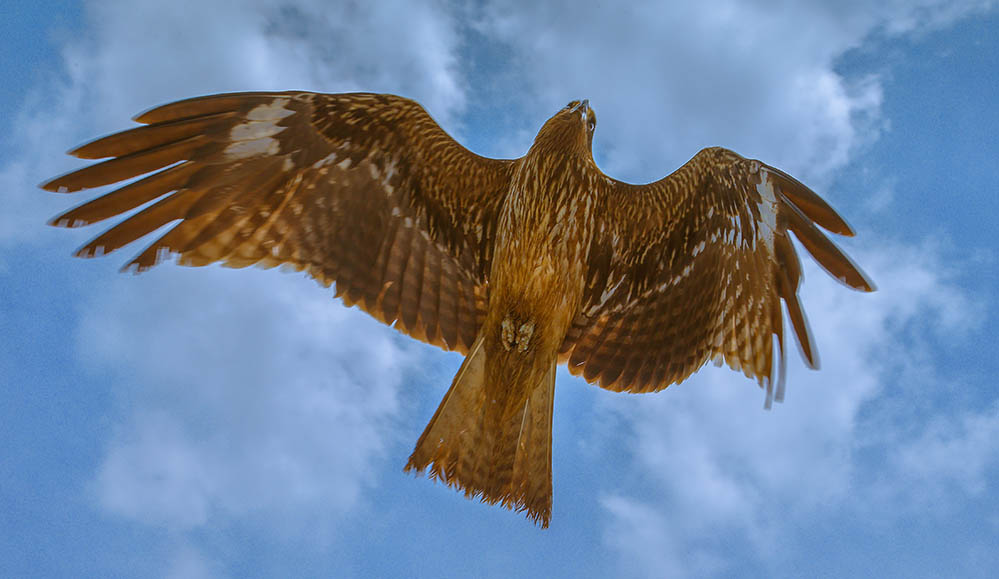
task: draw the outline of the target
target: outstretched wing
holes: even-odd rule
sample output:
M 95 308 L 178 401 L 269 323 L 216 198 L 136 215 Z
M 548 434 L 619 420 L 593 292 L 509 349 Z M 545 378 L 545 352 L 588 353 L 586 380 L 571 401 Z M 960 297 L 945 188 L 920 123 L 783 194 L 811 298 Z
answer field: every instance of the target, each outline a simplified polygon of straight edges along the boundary
M 177 254 L 180 264 L 197 266 L 218 262 L 234 267 L 284 265 L 307 273 L 326 286 L 335 283 L 338 296 L 417 339 L 465 353 L 470 348 L 485 312 L 488 267 L 495 216 L 508 188 L 511 161 L 490 159 L 473 154 L 448 136 L 417 102 L 393 95 L 288 92 L 224 94 L 190 99 L 155 108 L 135 118 L 145 126 L 104 137 L 70 152 L 83 159 L 112 158 L 42 184 L 49 191 L 68 192 L 103 186 L 157 171 L 52 219 L 53 225 L 77 228 L 143 207 L 81 248 L 76 255 L 88 257 L 109 253 L 179 219 L 172 227 L 124 267 L 143 271 L 170 254 Z
M 789 237 L 789 229 L 827 272 L 854 288 L 872 292 L 873 284 L 815 225 L 845 236 L 854 234 L 840 216 L 812 191 L 785 173 L 725 149 L 713 148 L 701 151 L 680 169 L 658 182 L 640 186 L 605 179 L 606 189 L 598 193 L 600 207 L 589 255 L 586 288 L 581 309 L 561 349 L 571 372 L 612 391 L 651 392 L 685 379 L 709 360 L 723 362 L 766 385 L 769 407 L 775 380 L 773 345 L 776 336 L 780 369 L 776 395 L 779 402 L 783 396 L 784 352 L 782 300 L 807 363 L 816 368 L 817 360 L 797 291 L 801 277 L 801 264 Z

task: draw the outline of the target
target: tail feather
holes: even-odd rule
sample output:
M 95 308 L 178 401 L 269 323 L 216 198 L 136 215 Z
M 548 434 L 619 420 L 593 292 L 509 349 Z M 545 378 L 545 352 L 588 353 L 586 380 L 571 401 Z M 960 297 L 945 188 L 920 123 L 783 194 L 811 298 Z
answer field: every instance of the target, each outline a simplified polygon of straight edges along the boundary
M 549 372 L 542 385 L 535 387 L 521 413 L 521 425 L 517 440 L 517 452 L 515 456 L 512 480 L 514 484 L 513 495 L 519 497 L 520 505 L 505 504 L 510 508 L 526 505 L 530 516 L 543 527 L 547 527 L 550 517 L 552 497 L 552 473 L 551 469 L 552 439 L 552 423 L 555 373 L 556 365 L 551 362 Z M 543 505 L 543 509 L 531 510 L 530 505 Z
M 527 368 L 525 372 L 495 372 L 491 369 L 502 365 L 490 362 L 490 350 L 479 336 L 454 379 L 453 383 L 418 442 L 406 466 L 405 471 L 427 472 L 428 476 L 464 491 L 465 495 L 492 504 L 498 503 L 517 511 L 523 511 L 544 528 L 550 521 L 552 492 L 551 465 L 551 438 L 555 369 L 555 359 L 543 360 L 545 366 Z M 507 352 L 491 352 L 501 357 Z

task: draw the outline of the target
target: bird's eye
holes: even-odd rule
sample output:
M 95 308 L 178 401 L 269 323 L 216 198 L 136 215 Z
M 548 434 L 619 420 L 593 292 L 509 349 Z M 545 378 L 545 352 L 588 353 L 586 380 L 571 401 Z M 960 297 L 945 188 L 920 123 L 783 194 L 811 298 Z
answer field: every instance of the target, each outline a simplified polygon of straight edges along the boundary
M 592 132 L 595 128 L 596 123 L 595 119 L 589 119 L 588 124 L 588 130 Z

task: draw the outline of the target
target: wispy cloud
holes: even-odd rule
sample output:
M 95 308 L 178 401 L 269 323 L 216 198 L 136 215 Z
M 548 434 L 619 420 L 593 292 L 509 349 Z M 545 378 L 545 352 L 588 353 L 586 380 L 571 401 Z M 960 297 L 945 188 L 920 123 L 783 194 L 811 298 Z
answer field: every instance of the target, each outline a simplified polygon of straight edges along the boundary
M 915 436 L 892 449 L 891 458 L 892 471 L 898 474 L 898 481 L 921 506 L 927 504 L 946 505 L 950 494 L 979 496 L 988 489 L 999 468 L 999 402 L 986 409 L 965 411 L 956 416 L 936 416 Z
M 221 566 L 215 561 L 209 559 L 190 545 L 182 544 L 175 551 L 165 570 L 164 577 L 168 579 L 204 579 L 222 577 Z

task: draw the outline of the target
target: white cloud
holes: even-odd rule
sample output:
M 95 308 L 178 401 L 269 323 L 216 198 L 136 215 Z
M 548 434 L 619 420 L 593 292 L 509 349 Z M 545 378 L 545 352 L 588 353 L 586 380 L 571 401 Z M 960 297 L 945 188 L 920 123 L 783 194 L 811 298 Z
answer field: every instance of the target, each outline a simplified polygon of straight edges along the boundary
M 708 576 L 724 570 L 727 563 L 723 558 L 707 549 L 692 547 L 684 536 L 685 530 L 671 524 L 670 516 L 656 509 L 651 509 L 640 501 L 617 495 L 603 498 L 602 505 L 611 516 L 611 520 L 604 532 L 604 540 L 621 555 L 619 565 L 615 566 L 621 577 L 651 576 L 662 577 L 677 577 Z
M 761 411 L 762 395 L 750 382 L 725 369 L 708 368 L 662 395 L 609 399 L 608 411 L 626 416 L 633 429 L 633 468 L 652 482 L 614 491 L 603 500 L 610 517 L 608 544 L 648 575 L 656 575 L 663 565 L 684 567 L 691 551 L 721 567 L 730 562 L 713 537 L 736 530 L 763 562 L 772 557 L 791 528 L 803 521 L 844 509 L 867 509 L 885 515 L 920 498 L 920 484 L 933 483 L 935 489 L 951 481 L 970 492 L 980 491 L 987 471 L 999 465 L 998 417 L 994 411 L 936 425 L 910 439 L 904 434 L 913 428 L 910 416 L 882 412 L 890 421 L 872 424 L 861 417 L 863 412 L 879 412 L 899 398 L 935 388 L 938 379 L 921 354 L 928 340 L 945 340 L 975 325 L 976 309 L 950 281 L 942 259 L 936 253 L 883 244 L 881 249 L 856 252 L 880 287 L 876 294 L 862 294 L 846 290 L 810 264 L 802 296 L 820 352 L 822 370 L 811 373 L 796 359 L 789 366 L 787 401 L 770 412 Z M 660 560 L 673 551 L 660 551 L 637 563 L 641 551 L 613 538 L 633 524 L 629 534 L 669 534 L 677 559 Z M 894 457 L 891 465 L 878 465 L 878 483 L 868 487 L 871 466 L 858 456 L 872 446 Z
M 880 103 L 880 86 L 870 79 L 848 81 L 832 71 L 833 59 L 858 42 L 863 31 L 838 30 L 835 19 L 810 19 L 811 27 L 798 24 L 814 6 L 798 3 L 770 11 L 752 3 L 724 2 L 704 11 L 698 3 L 631 3 L 625 9 L 613 4 L 541 3 L 526 7 L 496 1 L 487 9 L 481 28 L 505 40 L 520 57 L 511 61 L 523 65 L 529 98 L 557 103 L 570 98 L 590 97 L 600 118 L 596 145 L 604 150 L 608 169 L 641 180 L 657 179 L 705 145 L 723 144 L 748 155 L 761 157 L 811 178 L 823 177 L 846 162 L 849 154 L 876 126 L 860 125 L 857 120 L 876 116 Z
M 880 133 L 881 84 L 878 78 L 845 78 L 835 71 L 836 60 L 874 34 L 884 30 L 896 34 L 939 25 L 988 6 L 990 2 L 901 1 L 892 3 L 769 2 L 715 1 L 708 10 L 701 2 L 582 3 L 570 1 L 535 3 L 495 0 L 479 11 L 476 29 L 506 44 L 512 53 L 504 65 L 519 71 L 516 89 L 532 107 L 544 102 L 549 113 L 573 98 L 590 98 L 599 118 L 595 145 L 602 153 L 606 170 L 636 181 L 657 180 L 705 146 L 721 144 L 748 156 L 760 157 L 814 183 L 827 183 L 832 172 L 845 166 L 851 154 Z
M 223 576 L 219 564 L 205 557 L 189 544 L 182 544 L 173 555 L 166 568 L 164 575 L 165 579 L 205 579 Z
M 264 516 L 280 521 L 319 515 L 337 516 L 353 508 L 388 444 L 394 442 L 391 421 L 398 411 L 397 388 L 421 378 L 397 338 L 361 313 L 341 307 L 310 281 L 283 279 L 271 272 L 185 269 L 117 278 L 86 304 L 79 334 L 79 352 L 96 373 L 116 382 L 127 405 L 125 422 L 119 426 L 97 478 L 96 491 L 103 505 L 114 513 L 150 524 L 182 530 L 202 526 L 216 520 Z
M 358 3 L 330 3 L 317 0 L 282 2 L 255 0 L 244 2 L 181 0 L 177 2 L 103 2 L 90 5 L 88 14 L 93 25 L 89 39 L 71 48 L 89 56 L 73 62 L 73 82 L 93 85 L 99 96 L 99 110 L 111 111 L 110 122 L 120 124 L 122 110 L 130 114 L 163 101 L 199 94 L 232 90 L 286 90 L 292 88 L 323 91 L 366 90 L 398 92 L 415 96 L 441 115 L 450 116 L 464 104 L 464 92 L 456 76 L 455 54 L 458 36 L 444 6 L 437 1 Z
M 916 498 L 922 504 L 947 502 L 947 495 L 954 491 L 958 493 L 976 496 L 986 491 L 999 466 L 999 401 L 983 411 L 967 411 L 956 417 L 935 417 L 921 434 L 893 449 L 892 460 L 893 469 L 905 483 L 904 487 L 917 494 Z

